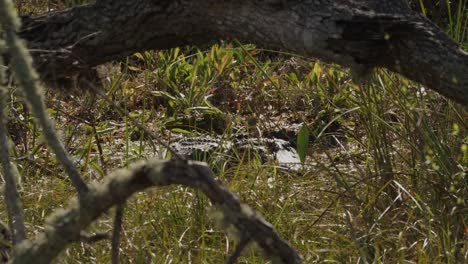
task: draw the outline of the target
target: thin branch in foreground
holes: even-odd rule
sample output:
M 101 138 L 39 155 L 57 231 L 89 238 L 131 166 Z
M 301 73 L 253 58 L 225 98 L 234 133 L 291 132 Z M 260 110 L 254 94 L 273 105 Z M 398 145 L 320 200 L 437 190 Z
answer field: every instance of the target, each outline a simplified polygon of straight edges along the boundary
M 12 263 L 50 263 L 70 243 L 80 240 L 80 232 L 86 228 L 102 214 L 114 206 L 122 203 L 135 193 L 150 187 L 171 185 L 176 184 L 195 188 L 200 190 L 209 198 L 211 202 L 219 211 L 219 218 L 225 227 L 233 229 L 243 237 L 249 237 L 264 251 L 265 255 L 275 260 L 275 263 L 299 263 L 301 259 L 297 252 L 286 242 L 281 239 L 269 223 L 265 221 L 263 217 L 246 205 L 241 203 L 235 195 L 215 180 L 209 168 L 205 163 L 179 160 L 162 161 L 153 159 L 135 164 L 129 169 L 119 170 L 107 176 L 104 183 L 91 185 L 89 191 L 82 198 L 81 202 L 72 201 L 67 208 L 58 210 L 46 219 L 45 231 L 37 236 L 34 240 L 24 242 L 17 247 L 17 255 Z
M 90 244 L 104 240 L 108 240 L 110 237 L 110 235 L 106 232 L 102 232 L 93 234 L 89 234 L 82 232 L 79 240 L 82 242 Z
M 229 257 L 226 261 L 225 264 L 232 264 L 236 263 L 236 262 L 243 250 L 249 243 L 251 240 L 251 238 L 250 237 L 244 236 L 239 242 L 235 249 L 235 250 Z
M 111 245 L 111 263 L 114 264 L 118 264 L 119 260 L 118 258 L 119 256 L 119 247 L 121 235 L 123 220 L 124 211 L 125 207 L 125 203 L 120 204 L 116 205 L 116 211 L 115 213 L 113 229 Z
M 5 92 L 2 86 L 0 89 L 0 158 L 3 168 L 5 184 L 5 189 L 4 196 L 8 212 L 9 224 L 13 237 L 13 243 L 16 244 L 26 239 L 26 235 L 22 205 L 22 204 L 17 187 L 18 170 L 14 168 L 10 160 L 9 155 L 8 139 L 6 134 L 5 117 L 4 108 L 5 110 Z
M 13 243 L 18 243 L 26 239 L 26 235 L 22 205 L 19 193 L 17 187 L 17 178 L 19 177 L 18 172 L 10 160 L 9 148 L 6 125 L 6 121 L 7 119 L 5 111 L 6 107 L 6 97 L 7 92 L 5 87 L 3 87 L 4 79 L 4 71 L 0 68 L 0 160 L 3 167 L 5 186 L 4 196 L 8 213 L 10 230 L 13 236 Z M 0 67 L 3 67 L 3 60 L 0 56 Z M 0 45 L 0 51 L 3 49 Z
M 42 91 L 38 83 L 38 76 L 32 65 L 32 59 L 24 44 L 15 33 L 19 28 L 19 21 L 11 1 L 4 0 L 0 0 L 0 21 L 5 32 L 4 34 L 6 43 L 12 56 L 12 69 L 24 92 L 24 95 L 31 107 L 37 121 L 43 130 L 45 139 L 47 143 L 56 156 L 59 162 L 63 165 L 68 176 L 79 194 L 79 197 L 83 196 L 88 190 L 86 183 L 82 179 L 75 165 L 59 139 L 53 125 L 52 120 L 48 117 L 44 103 Z
M 12 247 L 11 241 L 12 241 L 11 233 L 7 225 L 1 221 L 0 222 L 0 263 L 6 263 L 11 259 Z

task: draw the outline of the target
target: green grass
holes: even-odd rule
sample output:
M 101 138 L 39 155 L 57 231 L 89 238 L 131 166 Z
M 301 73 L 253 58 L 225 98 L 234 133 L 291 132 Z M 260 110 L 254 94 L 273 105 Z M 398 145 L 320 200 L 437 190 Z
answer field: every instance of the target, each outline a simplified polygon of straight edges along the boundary
M 169 142 L 177 136 L 221 135 L 226 139 L 231 139 L 238 130 L 252 137 L 295 123 L 305 123 L 315 140 L 309 147 L 304 169 L 301 173 L 290 173 L 280 170 L 273 160 L 263 165 L 256 154 L 234 149 L 232 155 L 222 160 L 206 159 L 219 178 L 245 202 L 263 214 L 276 230 L 298 250 L 306 263 L 320 262 L 353 263 L 365 260 L 378 263 L 459 263 L 467 258 L 468 246 L 466 241 L 468 182 L 468 115 L 467 110 L 416 84 L 383 70 L 376 70 L 366 83 L 355 83 L 348 70 L 316 61 L 268 51 L 249 45 L 224 42 L 202 50 L 186 47 L 164 51 L 146 51 L 103 67 L 103 88 L 116 104 L 124 108 L 135 118 Z M 122 263 L 218 263 L 234 249 L 236 236 L 227 236 L 212 218 L 214 214 L 206 198 L 200 193 L 183 187 L 165 187 L 136 195 L 126 204 L 121 251 Z M 165 152 L 148 139 L 104 100 L 88 92 L 79 92 L 74 95 L 48 92 L 50 112 L 63 134 L 63 139 L 87 181 L 101 181 L 107 172 L 144 158 L 156 156 L 166 159 Z M 53 157 L 46 149 L 27 109 L 19 100 L 13 88 L 9 103 L 12 107 L 8 124 L 16 147 L 14 154 L 23 178 L 21 190 L 30 237 L 40 231 L 46 216 L 56 208 L 64 206 L 74 194 L 62 171 Z M 102 241 L 91 245 L 77 243 L 61 254 L 59 263 L 110 262 L 110 242 Z M 253 244 L 244 251 L 240 263 L 268 263 Z M 87 231 L 111 231 L 113 214 L 109 212 Z M 451 18 L 451 33 L 461 35 L 464 11 Z M 6 221 L 5 212 L 0 215 Z

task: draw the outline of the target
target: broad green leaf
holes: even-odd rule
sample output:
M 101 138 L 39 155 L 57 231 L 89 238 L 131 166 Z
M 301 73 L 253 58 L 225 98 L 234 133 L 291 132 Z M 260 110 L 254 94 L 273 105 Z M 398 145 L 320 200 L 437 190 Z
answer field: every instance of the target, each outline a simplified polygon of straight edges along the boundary
M 298 133 L 297 140 L 297 150 L 301 163 L 304 164 L 306 157 L 309 145 L 309 130 L 307 126 L 305 125 L 303 125 L 300 129 Z
M 189 131 L 181 128 L 174 128 L 170 130 L 174 133 L 188 134 L 190 134 L 193 133 Z

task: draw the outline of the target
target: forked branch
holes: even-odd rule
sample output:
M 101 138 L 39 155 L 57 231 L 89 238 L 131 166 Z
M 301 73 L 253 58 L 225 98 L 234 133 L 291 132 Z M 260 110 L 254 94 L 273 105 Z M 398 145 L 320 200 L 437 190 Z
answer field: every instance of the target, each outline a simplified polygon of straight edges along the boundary
M 106 177 L 105 183 L 91 185 L 89 190 L 82 198 L 80 202 L 72 201 L 67 208 L 58 210 L 47 219 L 45 231 L 33 240 L 24 242 L 17 247 L 17 255 L 12 263 L 49 263 L 69 244 L 80 240 L 80 233 L 103 213 L 113 206 L 120 204 L 125 201 L 134 193 L 152 187 L 176 184 L 195 188 L 202 191 L 219 211 L 218 216 L 224 227 L 234 228 L 238 233 L 240 237 L 248 237 L 262 248 L 266 256 L 275 259 L 276 263 L 300 263 L 300 258 L 296 251 L 292 248 L 276 234 L 271 225 L 260 215 L 243 203 L 231 192 L 214 179 L 212 173 L 205 163 L 175 160 L 167 161 L 149 160 L 137 164 L 129 169 L 119 170 Z

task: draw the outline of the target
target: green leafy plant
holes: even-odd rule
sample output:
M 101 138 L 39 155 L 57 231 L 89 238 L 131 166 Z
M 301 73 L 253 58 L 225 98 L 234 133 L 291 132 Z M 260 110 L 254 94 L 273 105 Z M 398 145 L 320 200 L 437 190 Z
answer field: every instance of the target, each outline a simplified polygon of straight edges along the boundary
M 297 140 L 297 151 L 299 155 L 301 163 L 304 165 L 308 153 L 309 141 L 309 130 L 307 126 L 303 125 L 300 129 L 298 133 Z

